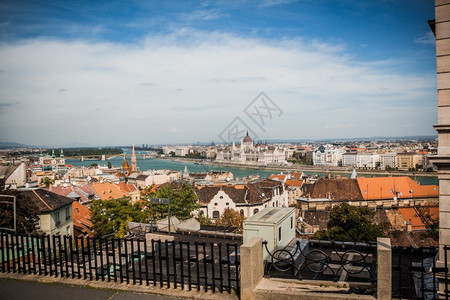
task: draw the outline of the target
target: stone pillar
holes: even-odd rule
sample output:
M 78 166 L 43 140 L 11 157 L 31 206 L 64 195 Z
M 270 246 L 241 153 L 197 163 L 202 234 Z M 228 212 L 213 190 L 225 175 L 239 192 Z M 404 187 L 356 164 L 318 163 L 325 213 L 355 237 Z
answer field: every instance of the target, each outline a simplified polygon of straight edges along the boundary
M 241 300 L 249 300 L 253 299 L 253 290 L 258 284 L 261 280 L 264 274 L 263 257 L 263 251 L 262 238 L 255 237 L 251 239 L 245 243 L 240 247 L 240 264 L 241 272 L 240 270 L 241 290 Z
M 391 243 L 389 238 L 377 238 L 377 294 L 377 299 L 384 300 L 392 300 L 392 254 Z
M 437 167 L 438 171 L 440 196 L 439 194 L 439 217 L 440 221 L 439 228 L 439 244 L 440 244 L 438 265 L 442 265 L 444 261 L 443 245 L 450 245 L 450 0 L 435 0 L 435 28 L 434 32 L 436 37 L 436 55 L 437 77 L 437 93 L 438 115 L 438 123 L 434 127 L 438 133 L 438 155 L 431 157 L 432 163 Z M 442 281 L 439 288 L 442 292 Z

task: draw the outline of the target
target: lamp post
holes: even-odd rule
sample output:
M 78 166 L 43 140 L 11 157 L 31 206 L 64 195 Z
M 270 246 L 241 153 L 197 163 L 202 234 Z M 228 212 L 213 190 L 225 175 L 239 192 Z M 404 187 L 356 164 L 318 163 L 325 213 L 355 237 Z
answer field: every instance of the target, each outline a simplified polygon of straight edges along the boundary
M 156 204 L 167 204 L 168 206 L 168 228 L 169 234 L 171 233 L 170 216 L 170 199 L 166 198 L 150 198 L 150 202 Z

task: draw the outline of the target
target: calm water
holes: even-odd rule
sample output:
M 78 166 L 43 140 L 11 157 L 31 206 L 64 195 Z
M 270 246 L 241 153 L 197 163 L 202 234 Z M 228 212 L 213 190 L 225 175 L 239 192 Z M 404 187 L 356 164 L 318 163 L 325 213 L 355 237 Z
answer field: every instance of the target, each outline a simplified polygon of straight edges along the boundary
M 151 169 L 153 170 L 164 169 L 169 169 L 179 171 L 183 171 L 186 166 L 189 172 L 204 172 L 212 170 L 222 170 L 231 171 L 235 178 L 247 177 L 250 175 L 258 175 L 265 179 L 272 174 L 280 173 L 283 170 L 265 170 L 230 167 L 214 165 L 205 165 L 199 164 L 199 165 L 187 162 L 179 162 L 171 160 L 159 159 L 154 159 L 150 158 L 144 159 L 138 156 L 137 159 L 137 165 L 139 169 L 143 171 Z M 99 165 L 107 165 L 108 162 L 96 160 L 89 160 L 81 161 L 67 158 L 66 163 L 76 166 L 88 166 L 93 163 L 97 163 Z M 417 180 L 420 184 L 425 185 L 433 184 L 438 185 L 438 181 L 437 177 L 410 176 L 415 180 Z M 109 160 L 112 163 L 113 167 L 120 167 L 123 161 L 123 156 L 115 157 Z M 304 173 L 308 174 L 326 175 L 326 173 L 316 172 L 318 173 L 306 172 Z M 342 176 L 350 176 L 350 174 L 343 173 Z M 146 153 L 137 151 L 136 154 L 144 154 Z M 385 176 L 383 175 L 374 175 L 374 177 Z M 130 164 L 130 158 L 128 157 L 128 161 Z

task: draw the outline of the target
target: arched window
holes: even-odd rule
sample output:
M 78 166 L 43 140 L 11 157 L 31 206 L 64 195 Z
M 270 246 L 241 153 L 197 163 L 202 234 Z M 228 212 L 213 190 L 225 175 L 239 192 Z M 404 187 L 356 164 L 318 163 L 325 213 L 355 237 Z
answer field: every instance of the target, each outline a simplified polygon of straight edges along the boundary
M 244 215 L 244 210 L 242 208 L 240 211 L 241 216 L 242 215 Z
M 255 208 L 253 212 L 255 214 L 259 212 L 259 209 Z
M 218 219 L 220 215 L 219 211 L 213 211 L 213 215 L 212 213 L 213 219 Z

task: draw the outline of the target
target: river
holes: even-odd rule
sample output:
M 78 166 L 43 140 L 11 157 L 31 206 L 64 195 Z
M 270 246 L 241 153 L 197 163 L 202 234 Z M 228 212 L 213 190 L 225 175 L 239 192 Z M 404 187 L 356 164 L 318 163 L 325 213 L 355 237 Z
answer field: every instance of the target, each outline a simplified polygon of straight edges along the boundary
M 231 171 L 235 178 L 247 177 L 251 175 L 258 175 L 262 178 L 266 178 L 273 174 L 279 173 L 284 169 L 276 170 L 270 170 L 234 167 L 205 164 L 196 164 L 188 162 L 183 162 L 166 159 L 158 159 L 148 158 L 144 159 L 140 156 L 137 156 L 137 165 L 139 170 L 143 171 L 151 169 L 154 170 L 163 169 L 167 169 L 179 171 L 183 171 L 186 166 L 189 172 L 206 172 L 212 170 L 222 170 Z M 65 163 L 77 166 L 88 166 L 95 162 L 99 165 L 106 165 L 107 161 L 95 160 L 88 160 L 82 161 L 74 159 L 67 159 Z M 430 184 L 438 185 L 438 177 L 414 176 L 409 176 L 423 185 L 432 185 Z M 109 160 L 114 167 L 120 167 L 123 161 L 123 156 L 117 156 Z M 323 172 L 304 172 L 309 175 L 316 174 L 320 176 L 328 174 Z M 333 174 L 337 174 L 348 177 L 351 175 L 347 173 L 339 173 L 337 172 Z M 146 154 L 146 151 L 136 151 L 136 154 Z M 375 177 L 386 176 L 375 174 L 374 176 Z M 130 158 L 128 157 L 128 161 L 130 164 Z M 369 175 L 365 175 L 364 177 L 369 177 Z

